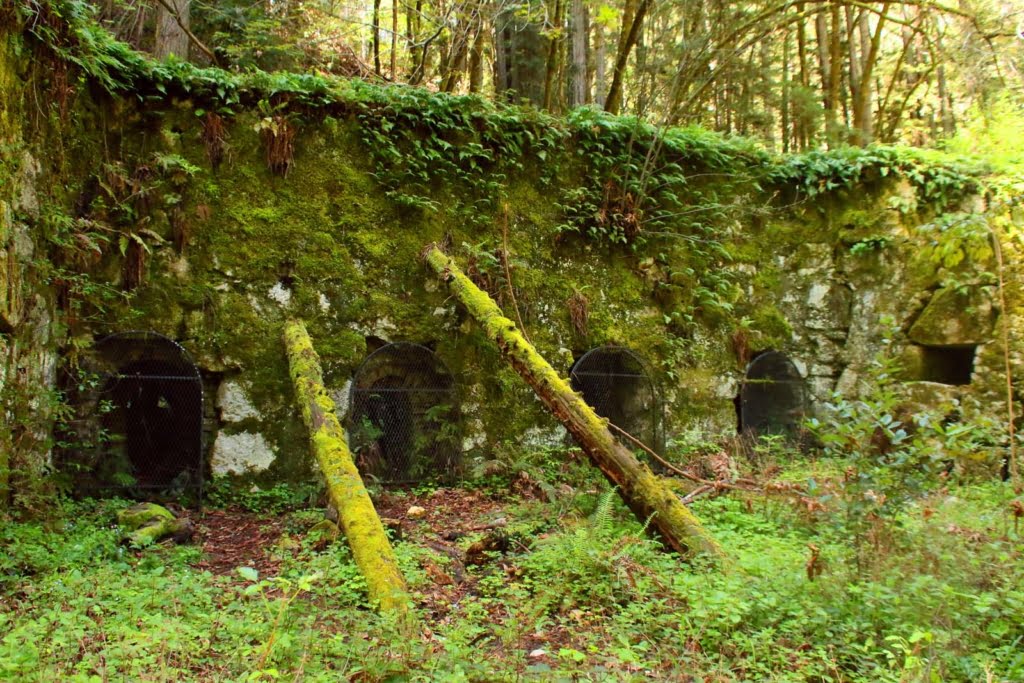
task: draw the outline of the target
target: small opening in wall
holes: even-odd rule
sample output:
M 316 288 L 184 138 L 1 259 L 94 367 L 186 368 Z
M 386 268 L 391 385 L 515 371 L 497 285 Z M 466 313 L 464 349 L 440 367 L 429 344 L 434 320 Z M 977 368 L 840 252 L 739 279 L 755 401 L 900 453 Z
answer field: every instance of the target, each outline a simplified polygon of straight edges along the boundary
M 970 384 L 974 368 L 974 364 L 977 347 L 973 345 L 965 346 L 925 346 L 921 345 L 921 380 L 951 385 L 965 385 Z

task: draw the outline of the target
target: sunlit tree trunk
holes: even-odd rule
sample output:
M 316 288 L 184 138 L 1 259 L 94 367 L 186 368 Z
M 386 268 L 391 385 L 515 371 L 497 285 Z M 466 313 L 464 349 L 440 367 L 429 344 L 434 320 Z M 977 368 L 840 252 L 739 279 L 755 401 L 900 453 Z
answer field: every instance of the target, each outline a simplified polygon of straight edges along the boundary
M 397 61 L 398 15 L 398 0 L 392 0 L 391 44 L 390 65 L 390 76 L 393 81 L 397 81 Z
M 478 93 L 482 91 L 484 74 L 484 53 L 485 45 L 488 33 L 482 26 L 478 26 L 470 53 L 469 70 L 469 91 L 472 93 Z
M 556 79 L 559 68 L 559 58 L 563 35 L 563 20 L 564 4 L 563 0 L 554 0 L 553 26 L 549 38 L 545 73 L 543 103 L 545 109 L 551 110 L 555 102 Z
M 157 3 L 157 23 L 154 47 L 154 55 L 160 59 L 164 59 L 173 54 L 180 59 L 187 60 L 189 56 L 189 50 L 190 40 L 185 29 L 190 26 L 190 10 L 191 0 L 166 0 L 166 5 L 162 3 Z
M 619 113 L 622 107 L 625 72 L 631 51 L 638 41 L 645 16 L 651 4 L 651 0 L 627 0 L 627 10 L 624 14 L 624 21 L 612 74 L 612 79 L 604 105 L 605 110 L 611 113 Z
M 789 31 L 787 31 L 783 38 L 782 85 L 781 101 L 780 103 L 782 152 L 789 153 L 791 146 L 790 97 L 791 84 L 790 79 L 791 40 Z
M 570 94 L 569 103 L 570 107 L 576 107 L 586 103 L 587 56 L 586 43 L 587 34 L 586 29 L 585 5 L 582 0 L 572 0 L 571 17 L 572 49 L 570 79 Z
M 373 0 L 372 21 L 372 47 L 374 66 L 374 71 L 377 76 L 382 76 L 380 49 L 380 14 L 381 0 Z
M 595 93 L 594 100 L 595 104 L 603 107 L 606 97 L 606 71 L 607 57 L 605 35 L 605 27 L 598 21 L 594 21 L 593 26 L 594 36 L 593 40 L 594 48 L 594 85 Z
M 808 66 L 806 28 L 804 18 L 800 17 L 797 24 L 797 46 L 799 69 L 799 81 L 801 88 L 801 103 L 809 88 L 809 77 L 810 71 Z M 796 137 L 798 146 L 801 150 L 809 148 L 811 132 L 806 124 L 807 116 L 801 112 L 797 126 Z M 797 13 L 803 15 L 805 5 L 801 3 L 797 3 Z

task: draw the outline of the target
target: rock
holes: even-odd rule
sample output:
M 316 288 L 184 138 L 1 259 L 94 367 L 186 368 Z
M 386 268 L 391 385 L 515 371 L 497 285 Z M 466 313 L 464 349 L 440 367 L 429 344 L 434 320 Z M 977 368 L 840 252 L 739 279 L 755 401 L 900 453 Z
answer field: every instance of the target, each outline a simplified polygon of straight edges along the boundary
M 423 518 L 426 514 L 426 510 L 422 507 L 413 505 L 407 511 L 406 516 L 411 519 L 418 519 Z
M 325 519 L 318 522 L 307 532 L 307 536 L 313 541 L 313 546 L 314 550 L 321 551 L 336 541 L 340 535 L 340 530 L 336 523 L 328 519 Z
M 222 430 L 217 434 L 210 460 L 211 471 L 214 475 L 237 474 L 264 471 L 275 461 L 276 453 L 261 433 L 242 432 L 230 435 Z
M 543 649 L 537 649 L 533 650 L 529 653 L 528 657 L 532 659 L 536 659 L 547 655 L 547 652 Z
M 982 344 L 992 339 L 997 313 L 991 301 L 990 288 L 971 287 L 962 292 L 959 288 L 947 287 L 936 292 L 908 331 L 908 337 L 915 343 L 928 346 L 958 346 Z
M 299 549 L 301 544 L 289 534 L 283 534 L 275 544 L 275 549 L 280 554 L 287 554 Z
M 191 540 L 194 534 L 194 526 L 188 518 L 178 518 L 168 509 L 154 503 L 141 503 L 118 512 L 118 525 L 125 531 L 121 542 L 133 546 L 144 547 L 169 537 L 176 543 L 185 543 Z
M 220 419 L 226 423 L 237 423 L 249 419 L 261 419 L 262 416 L 249 399 L 247 389 L 238 380 L 226 380 L 219 386 L 216 401 L 216 406 L 220 413 Z
M 386 530 L 389 532 L 392 539 L 397 541 L 403 539 L 403 533 L 402 520 L 393 518 L 383 517 L 382 516 L 381 521 Z
M 338 512 L 336 507 L 331 503 L 329 501 L 326 507 L 325 514 L 326 519 L 332 522 L 337 525 L 339 518 Z
M 118 512 L 117 519 L 118 526 L 129 532 L 137 530 L 146 525 L 175 519 L 175 515 L 166 508 L 154 503 L 147 502 L 137 504 Z

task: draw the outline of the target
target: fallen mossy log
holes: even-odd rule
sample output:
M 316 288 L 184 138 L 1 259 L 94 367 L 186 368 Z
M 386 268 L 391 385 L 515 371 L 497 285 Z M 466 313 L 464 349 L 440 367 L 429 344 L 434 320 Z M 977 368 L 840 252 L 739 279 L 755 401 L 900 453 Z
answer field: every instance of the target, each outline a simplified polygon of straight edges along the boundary
M 175 543 L 185 543 L 191 540 L 194 533 L 194 527 L 189 519 L 176 517 L 169 509 L 154 503 L 140 503 L 120 511 L 117 516 L 118 525 L 123 531 L 122 542 L 137 547 L 145 547 L 156 543 L 166 538 L 172 538 Z
M 528 383 L 555 417 L 562 423 L 605 476 L 617 489 L 621 497 L 641 522 L 648 522 L 669 548 L 681 553 L 702 552 L 718 556 L 722 554 L 720 547 L 699 521 L 680 501 L 677 495 L 670 489 L 613 436 L 607 425 L 556 372 L 524 337 L 511 320 L 505 317 L 495 302 L 466 276 L 450 258 L 433 245 L 425 254 L 426 261 L 448 284 L 451 292 L 483 327 L 489 338 L 497 344 L 506 360 Z
M 383 611 L 409 616 L 411 602 L 406 585 L 383 527 L 347 446 L 345 433 L 335 414 L 335 405 L 324 387 L 320 362 L 304 325 L 299 320 L 286 323 L 284 335 L 291 376 L 304 420 L 310 434 L 311 447 L 326 481 L 329 497 L 338 512 L 339 522 L 351 548 L 354 560 L 366 580 L 370 599 Z

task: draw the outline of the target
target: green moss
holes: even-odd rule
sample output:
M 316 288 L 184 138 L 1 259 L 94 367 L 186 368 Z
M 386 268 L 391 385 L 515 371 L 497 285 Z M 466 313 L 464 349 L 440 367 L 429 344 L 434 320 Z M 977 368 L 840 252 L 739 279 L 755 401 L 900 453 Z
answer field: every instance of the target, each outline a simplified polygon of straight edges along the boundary
M 309 433 L 309 440 L 326 482 L 329 496 L 338 512 L 340 522 L 353 553 L 353 558 L 366 580 L 370 599 L 383 610 L 409 616 L 411 600 L 392 549 L 348 448 L 346 436 L 335 416 L 335 407 L 324 386 L 319 360 L 302 322 L 291 321 L 284 328 L 284 341 L 297 401 Z
M 756 309 L 751 316 L 750 330 L 754 333 L 753 341 L 759 349 L 782 348 L 792 340 L 793 330 L 785 316 L 774 306 L 770 304 L 764 304 Z
M 118 525 L 127 531 L 134 531 L 144 526 L 163 521 L 175 520 L 175 515 L 165 508 L 155 503 L 141 503 L 119 511 L 117 517 Z

